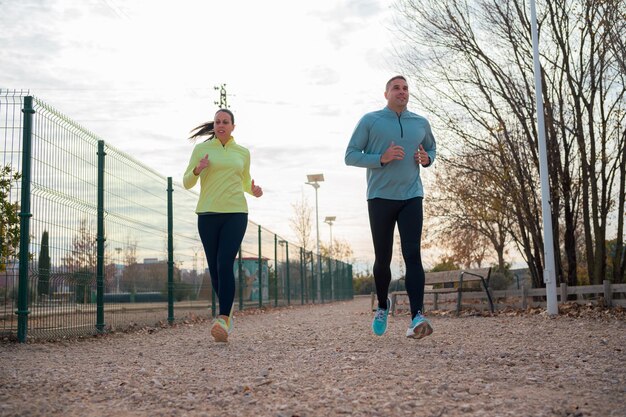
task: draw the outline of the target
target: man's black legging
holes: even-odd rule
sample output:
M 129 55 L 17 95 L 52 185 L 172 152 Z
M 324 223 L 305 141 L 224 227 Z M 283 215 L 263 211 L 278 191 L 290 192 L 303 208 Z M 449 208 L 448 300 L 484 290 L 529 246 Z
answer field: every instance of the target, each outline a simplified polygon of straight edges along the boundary
M 422 196 L 406 200 L 392 200 L 377 198 L 368 200 L 368 208 L 370 224 L 375 254 L 375 261 L 373 270 L 379 307 L 384 309 L 388 308 L 387 303 L 388 290 L 391 280 L 390 264 L 392 259 L 394 231 L 397 222 L 401 243 L 402 253 L 406 266 L 405 287 L 409 297 L 412 319 L 423 307 L 425 276 L 421 259 L 421 238 L 423 218 Z
M 235 291 L 234 262 L 245 233 L 248 221 L 248 213 L 211 213 L 198 216 L 198 229 L 208 263 L 212 286 L 219 300 L 219 315 L 229 316 L 234 301 Z

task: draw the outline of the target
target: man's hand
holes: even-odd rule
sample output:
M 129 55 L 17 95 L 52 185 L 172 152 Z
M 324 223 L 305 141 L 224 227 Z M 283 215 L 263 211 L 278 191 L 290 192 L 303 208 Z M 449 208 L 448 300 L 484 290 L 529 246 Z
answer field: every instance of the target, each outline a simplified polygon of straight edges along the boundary
M 426 151 L 424 149 L 422 145 L 420 143 L 419 148 L 420 149 L 415 152 L 414 157 L 415 162 L 423 166 L 428 166 L 430 162 L 430 158 Z
M 395 160 L 401 160 L 404 158 L 405 154 L 404 150 L 402 146 L 396 145 L 393 140 L 390 145 L 381 157 L 380 161 L 382 164 L 386 164 Z

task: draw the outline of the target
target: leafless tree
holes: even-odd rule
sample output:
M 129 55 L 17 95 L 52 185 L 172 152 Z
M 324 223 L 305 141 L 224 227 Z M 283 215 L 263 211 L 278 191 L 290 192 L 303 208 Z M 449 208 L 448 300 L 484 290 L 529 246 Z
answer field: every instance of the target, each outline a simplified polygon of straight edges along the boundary
M 312 222 L 311 218 L 313 210 L 308 201 L 303 195 L 300 200 L 292 204 L 293 213 L 293 217 L 290 218 L 290 225 L 297 238 L 299 246 L 302 247 L 305 252 L 309 252 L 312 232 Z
M 523 0 L 400 0 L 397 4 L 399 34 L 406 47 L 397 50 L 405 73 L 415 79 L 414 97 L 421 107 L 433 115 L 447 141 L 441 141 L 443 170 L 460 160 L 470 161 L 467 167 L 492 180 L 492 198 L 501 200 L 496 212 L 510 220 L 508 231 L 527 261 L 535 284 L 542 285 L 541 272 L 544 268 L 539 162 L 532 49 L 529 15 Z M 585 266 L 595 284 L 606 277 L 606 256 L 607 226 L 610 218 L 618 213 L 617 248 L 623 248 L 623 218 L 619 214 L 624 201 L 624 110 L 625 76 L 610 40 L 624 33 L 613 30 L 620 25 L 614 16 L 624 16 L 625 2 L 611 0 L 555 0 L 538 5 L 542 91 L 546 124 L 548 172 L 555 252 L 564 255 L 557 257 L 557 274 L 560 280 L 576 284 L 579 266 L 578 241 L 585 241 Z M 485 206 L 484 199 L 464 200 L 463 210 L 474 204 L 473 212 Z M 612 275 L 623 281 L 625 270 L 621 269 Z M 577 234 L 582 223 L 583 236 Z
M 339 239 L 334 238 L 332 244 L 332 248 L 330 244 L 320 243 L 320 252 L 323 257 L 329 257 L 336 260 L 344 261 L 349 263 L 353 263 L 353 251 L 351 246 L 346 240 Z
M 95 275 L 97 256 L 97 247 L 96 234 L 93 225 L 84 217 L 80 222 L 79 228 L 72 240 L 72 245 L 68 254 L 62 258 L 63 265 L 69 273 L 85 272 Z
M 498 188 L 501 181 L 497 176 L 503 171 L 493 166 L 480 166 L 488 161 L 485 157 L 465 156 L 451 159 L 444 158 L 446 169 L 436 171 L 435 186 L 431 192 L 428 203 L 425 208 L 427 222 L 425 240 L 429 246 L 438 245 L 451 251 L 449 255 L 458 263 L 468 267 L 475 265 L 479 267 L 491 256 L 502 271 L 506 264 L 505 255 L 511 239 L 510 231 L 512 224 L 502 207 L 503 203 Z

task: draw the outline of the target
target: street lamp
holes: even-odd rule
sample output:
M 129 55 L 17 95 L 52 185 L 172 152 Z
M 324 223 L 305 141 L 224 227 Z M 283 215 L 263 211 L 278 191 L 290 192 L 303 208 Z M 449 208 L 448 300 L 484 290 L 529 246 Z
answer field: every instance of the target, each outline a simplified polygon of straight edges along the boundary
M 323 174 L 307 174 L 307 180 L 306 184 L 313 186 L 315 190 L 316 214 L 316 246 L 318 278 L 317 281 L 317 296 L 318 302 L 321 302 L 321 265 L 320 252 L 319 245 L 320 247 L 319 228 L 318 203 L 318 193 L 317 191 L 320 186 L 319 183 L 324 181 L 324 177 Z
M 194 254 L 193 259 L 193 283 L 196 294 L 198 296 L 200 292 L 202 282 L 199 280 L 199 276 L 197 266 L 198 256 L 198 252 L 203 248 L 197 247 L 192 247 L 191 250 L 192 250 Z
M 531 0 L 530 4 L 531 8 L 531 30 L 533 50 L 533 56 L 535 83 L 535 92 L 539 150 L 539 168 L 541 191 L 542 216 L 544 233 L 544 265 L 543 278 L 546 288 L 547 314 L 553 316 L 558 314 L 558 305 L 556 291 L 556 264 L 554 251 L 551 210 L 549 175 L 547 157 L 547 148 L 545 134 L 545 128 L 542 93 L 541 68 L 539 58 L 538 37 L 537 20 L 535 0 Z
M 280 246 L 285 248 L 285 260 L 282 277 L 284 283 L 286 283 L 286 289 L 285 287 L 287 298 L 287 305 L 290 306 L 290 286 L 289 267 L 290 269 L 289 260 L 289 245 L 287 241 L 282 239 L 277 242 Z
M 120 247 L 116 247 L 115 250 L 117 253 L 117 261 L 118 261 L 116 265 L 116 293 L 119 294 L 120 292 L 120 280 L 121 270 L 120 272 L 121 267 L 120 262 L 121 262 L 120 255 L 122 248 Z
M 324 221 L 325 223 L 329 224 L 330 228 L 330 241 L 329 254 L 332 258 L 333 255 L 333 251 L 332 250 L 333 246 L 332 231 L 333 222 L 336 220 L 336 216 L 326 216 L 326 217 Z

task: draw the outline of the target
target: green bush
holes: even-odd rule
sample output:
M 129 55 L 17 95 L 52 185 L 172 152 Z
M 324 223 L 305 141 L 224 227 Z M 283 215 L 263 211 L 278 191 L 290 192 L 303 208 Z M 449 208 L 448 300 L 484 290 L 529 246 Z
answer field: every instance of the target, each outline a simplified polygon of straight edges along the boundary
M 507 269 L 503 271 L 499 271 L 494 268 L 491 272 L 489 284 L 493 290 L 504 290 L 510 287 L 514 282 L 514 278 L 512 273 Z
M 358 276 L 353 279 L 353 284 L 354 294 L 357 295 L 370 294 L 375 291 L 374 277 L 371 275 L 364 275 Z

